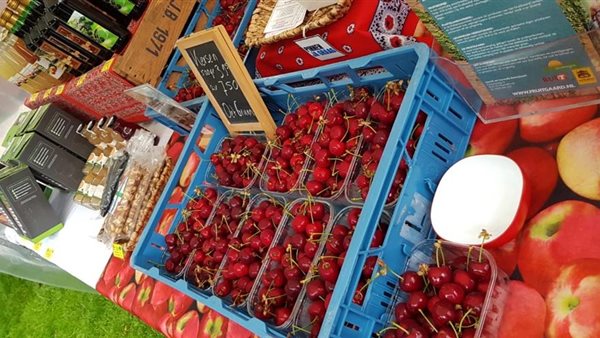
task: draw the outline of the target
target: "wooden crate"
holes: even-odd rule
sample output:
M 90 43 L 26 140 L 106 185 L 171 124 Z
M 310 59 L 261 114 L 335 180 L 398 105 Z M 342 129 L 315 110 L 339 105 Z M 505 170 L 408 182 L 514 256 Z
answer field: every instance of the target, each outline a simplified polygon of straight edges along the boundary
M 117 57 L 111 69 L 112 71 L 136 85 L 148 83 L 156 87 L 161 74 L 167 63 L 175 45 L 197 3 L 191 0 L 155 0 L 150 2 L 146 11 L 140 21 L 134 35 L 122 55 Z

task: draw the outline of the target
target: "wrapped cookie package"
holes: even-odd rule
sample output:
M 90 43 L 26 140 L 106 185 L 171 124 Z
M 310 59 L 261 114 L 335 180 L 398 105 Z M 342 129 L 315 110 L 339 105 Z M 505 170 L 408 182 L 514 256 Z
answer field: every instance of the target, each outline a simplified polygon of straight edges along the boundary
M 147 215 L 152 200 L 151 196 L 157 192 L 157 187 L 165 173 L 165 167 L 172 167 L 169 161 L 165 161 L 165 151 L 164 146 L 154 146 L 155 135 L 144 130 L 138 130 L 128 143 L 125 151 L 128 157 L 127 165 L 120 176 L 115 186 L 112 200 L 108 209 L 100 239 L 109 246 L 115 243 L 121 244 L 126 248 L 132 249 L 137 237 L 134 233 L 139 233 L 145 224 L 143 220 Z

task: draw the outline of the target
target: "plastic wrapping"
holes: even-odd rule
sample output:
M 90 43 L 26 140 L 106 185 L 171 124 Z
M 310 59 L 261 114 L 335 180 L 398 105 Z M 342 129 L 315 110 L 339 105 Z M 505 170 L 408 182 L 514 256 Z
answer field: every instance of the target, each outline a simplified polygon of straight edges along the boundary
M 110 160 L 109 169 L 108 175 L 100 206 L 100 212 L 103 217 L 108 213 L 111 202 L 115 195 L 118 186 L 117 185 L 124 171 L 129 158 L 129 156 L 125 151 L 123 153 Z
M 114 198 L 111 204 L 103 226 L 103 232 L 100 239 L 109 245 L 113 243 L 125 244 L 129 241 L 136 228 L 137 221 L 148 198 L 147 193 L 156 171 L 160 171 L 164 162 L 165 152 L 163 146 L 154 146 L 155 135 L 143 130 L 138 130 L 128 143 L 126 151 L 130 157 L 126 168 L 119 180 Z

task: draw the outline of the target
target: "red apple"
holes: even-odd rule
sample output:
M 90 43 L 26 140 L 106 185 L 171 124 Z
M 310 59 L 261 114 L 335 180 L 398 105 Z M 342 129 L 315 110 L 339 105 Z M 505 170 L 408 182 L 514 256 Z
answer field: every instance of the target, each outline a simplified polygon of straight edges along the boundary
M 131 282 L 134 276 L 135 270 L 128 264 L 128 260 L 125 260 L 123 265 L 121 265 L 121 269 L 119 270 L 115 276 L 113 281 L 114 285 L 118 288 L 121 288 Z
M 522 117 L 520 121 L 520 132 L 523 139 L 530 142 L 545 142 L 553 140 L 568 133 L 570 131 L 581 124 L 593 118 L 598 110 L 598 105 L 593 105 L 549 113 L 543 113 Z M 531 103 L 526 103 L 519 105 L 518 110 L 519 114 L 525 114 L 546 109 L 554 108 L 559 106 L 570 105 L 592 100 L 598 99 L 598 96 L 585 96 L 583 97 L 564 98 L 552 100 L 544 100 Z
M 173 191 L 170 198 L 168 202 L 170 204 L 175 204 L 180 203 L 183 199 L 184 194 L 183 189 L 179 186 L 177 186 Z
M 162 315 L 162 313 L 157 313 L 154 309 L 151 304 L 151 297 L 153 290 L 155 282 L 152 278 L 145 278 L 140 286 L 139 284 L 138 290 L 133 306 L 133 313 L 137 316 L 143 320 L 147 322 L 153 322 L 155 318 L 154 314 Z
M 559 276 L 554 282 L 546 299 L 547 311 L 547 323 L 546 338 L 593 338 L 600 337 L 600 259 L 584 259 L 575 261 L 571 264 L 563 268 Z
M 136 297 L 136 287 L 135 283 L 132 282 L 123 288 L 119 294 L 117 304 L 129 312 L 131 311 L 133 303 Z
M 518 124 L 517 120 L 508 120 L 508 121 L 485 124 L 478 119 L 475 124 L 466 156 L 489 154 L 503 154 L 511 143 L 515 134 Z
M 161 282 L 156 282 L 153 289 L 151 296 L 150 302 L 156 312 L 162 313 L 166 313 L 168 306 L 168 302 L 171 296 L 175 291 L 174 289 Z
M 174 327 L 177 320 L 177 318 L 176 318 L 169 313 L 165 313 L 160 319 L 158 323 L 158 330 L 163 333 L 166 337 L 173 337 L 174 331 Z
M 508 285 L 508 293 L 497 338 L 511 338 L 517 335 L 520 338 L 543 338 L 545 329 L 546 306 L 544 300 L 536 290 L 519 281 L 510 281 Z
M 175 290 L 171 295 L 168 301 L 168 311 L 174 316 L 178 316 L 187 311 L 194 302 L 192 298 L 180 292 Z
M 194 152 L 192 152 L 183 170 L 179 181 L 179 185 L 183 188 L 187 188 L 189 185 L 195 174 L 197 169 L 200 162 L 200 157 Z
M 203 317 L 200 324 L 200 334 L 197 338 L 216 338 L 225 337 L 227 332 L 226 318 L 220 315 L 214 310 L 209 310 Z
M 174 338 L 194 338 L 198 337 L 200 324 L 199 320 L 198 311 L 192 310 L 184 314 L 176 323 L 174 329 Z
M 594 200 L 600 200 L 600 117 L 581 125 L 570 132 L 561 141 L 557 153 L 558 168 L 562 179 L 571 190 L 580 196 Z
M 251 332 L 247 330 L 235 322 L 231 320 L 228 320 L 227 331 L 227 338 L 253 338 L 254 336 Z
M 163 213 L 155 230 L 158 234 L 160 234 L 164 236 L 168 234 L 172 224 L 177 212 L 177 209 L 168 209 L 163 212 Z
M 527 219 L 533 216 L 540 211 L 555 189 L 558 178 L 558 171 L 556 162 L 552 156 L 546 151 L 541 148 L 535 147 L 523 147 L 510 152 L 506 155 L 516 162 L 523 172 L 529 184 L 531 191 L 531 201 L 529 205 Z
M 509 275 L 513 272 L 517 264 L 517 255 L 518 253 L 517 240 L 515 239 L 497 248 L 487 250 L 493 255 L 493 256 L 496 263 L 500 269 Z
M 111 256 L 111 257 L 104 271 L 102 278 L 106 286 L 111 287 L 109 286 L 114 285 L 114 281 L 117 274 L 123 267 L 127 263 L 122 259 Z
M 600 210 L 592 205 L 581 201 L 567 200 L 553 205 L 545 209 L 529 221 L 523 231 L 519 246 L 518 259 L 518 266 L 524 280 L 527 284 L 533 287 L 544 296 L 548 291 L 551 283 L 560 272 L 562 266 L 580 258 L 600 258 L 600 220 Z
M 167 157 L 168 157 L 173 161 L 177 161 L 183 149 L 184 145 L 183 141 L 179 141 L 169 146 L 166 152 Z

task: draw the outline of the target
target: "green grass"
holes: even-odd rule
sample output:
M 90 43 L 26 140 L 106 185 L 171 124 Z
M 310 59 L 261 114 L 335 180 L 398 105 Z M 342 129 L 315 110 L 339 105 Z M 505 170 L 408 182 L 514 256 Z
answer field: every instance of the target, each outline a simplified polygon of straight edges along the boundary
M 9 337 L 22 338 L 29 337 L 42 338 L 59 337 L 161 337 L 161 335 L 138 319 L 99 295 L 61 289 L 34 283 L 0 273 L 0 337 Z

